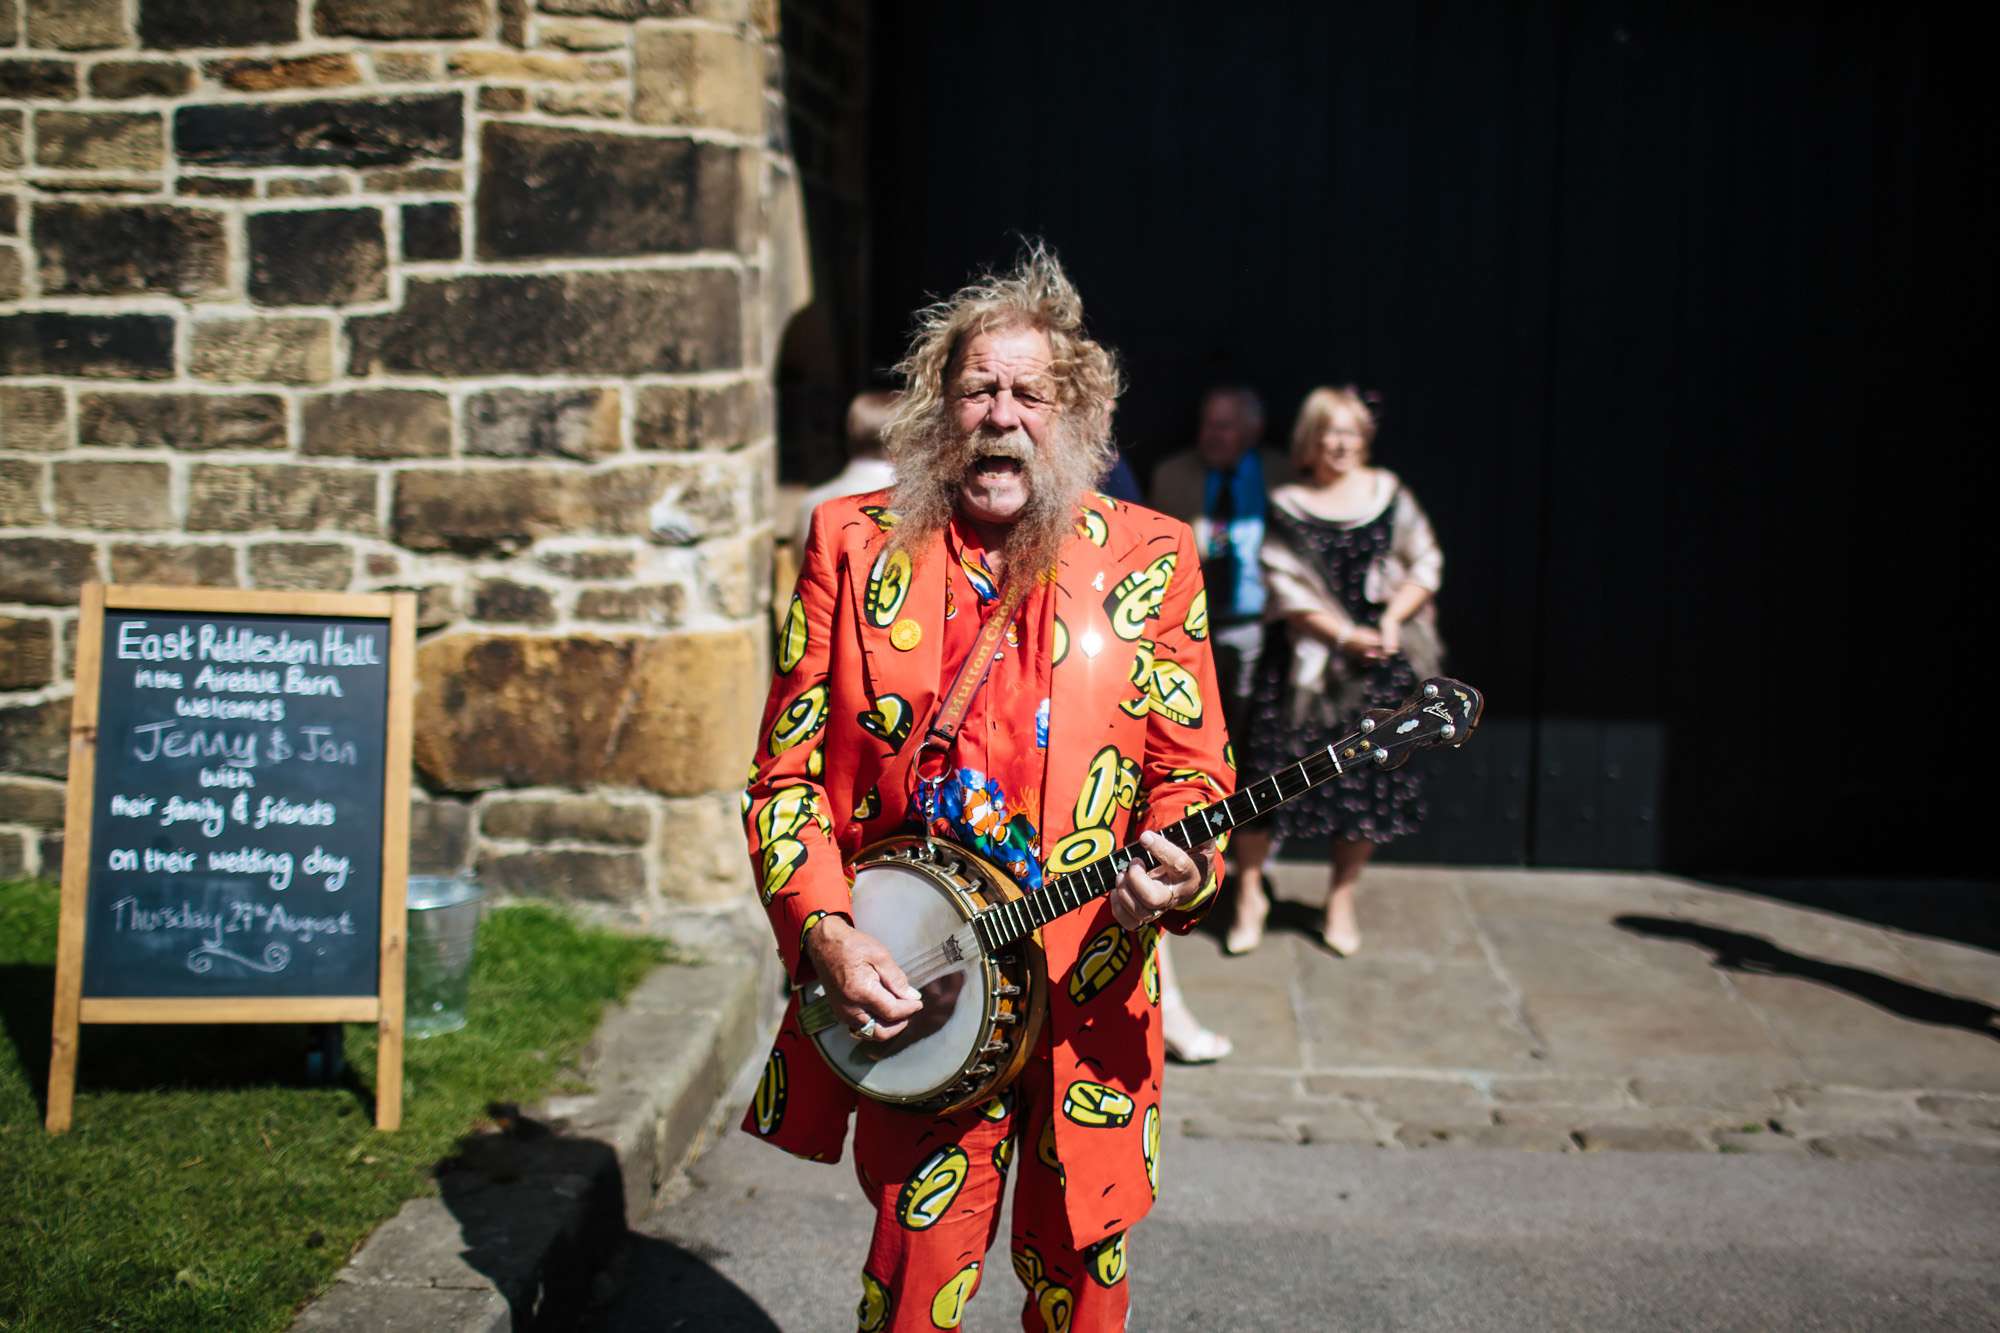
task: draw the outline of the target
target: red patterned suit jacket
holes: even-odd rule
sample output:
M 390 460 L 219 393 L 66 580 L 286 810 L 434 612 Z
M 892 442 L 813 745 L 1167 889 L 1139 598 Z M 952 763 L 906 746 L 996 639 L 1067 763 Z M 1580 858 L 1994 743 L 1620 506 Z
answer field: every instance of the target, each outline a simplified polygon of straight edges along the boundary
M 749 848 L 783 961 L 794 978 L 806 975 L 802 937 L 821 914 L 849 909 L 850 862 L 865 845 L 910 829 L 909 770 L 940 691 L 945 552 L 942 535 L 920 561 L 887 556 L 888 491 L 824 502 L 818 509 L 783 630 L 744 809 Z M 1092 494 L 1059 561 L 1051 640 L 1055 646 L 1043 806 L 1034 816 L 1048 870 L 1073 868 L 1230 793 L 1234 777 L 1207 638 L 1206 601 L 1191 532 L 1184 522 Z M 1065 1171 L 1072 1235 L 1078 1246 L 1092 1243 L 1137 1222 L 1157 1196 L 1162 1051 L 1154 929 L 1128 938 L 1103 899 L 1044 927 L 1056 1102 L 1075 1083 L 1101 1084 L 1118 1094 L 1090 1124 L 1055 1115 L 1055 1153 Z M 802 1156 L 838 1161 L 856 1095 L 833 1075 L 798 1026 L 793 1002 L 743 1128 Z M 1203 899 L 1162 921 L 1179 934 L 1193 928 L 1214 892 L 1213 870 Z M 911 647 L 897 648 L 891 629 L 913 619 L 921 635 Z M 1022 701 L 1024 726 L 1039 701 Z

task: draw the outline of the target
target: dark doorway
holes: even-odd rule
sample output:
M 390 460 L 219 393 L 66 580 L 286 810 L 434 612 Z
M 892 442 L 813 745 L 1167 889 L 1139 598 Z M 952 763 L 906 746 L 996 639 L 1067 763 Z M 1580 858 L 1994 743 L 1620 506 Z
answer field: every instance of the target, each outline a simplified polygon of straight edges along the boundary
M 1183 443 L 1203 384 L 1242 379 L 1262 388 L 1279 438 L 1311 385 L 1352 381 L 1383 394 L 1379 457 L 1423 498 L 1447 548 L 1442 620 L 1455 672 L 1490 692 L 1489 727 L 1464 753 L 1435 764 L 1432 828 L 1400 852 L 1419 859 L 1799 874 L 1976 873 L 1980 785 L 1959 780 L 1984 721 L 1971 646 L 1993 628 L 1982 520 L 1996 422 L 1985 367 L 2000 210 L 1990 75 L 1956 23 L 1912 7 L 1609 5 L 1072 4 L 1019 0 L 1004 7 L 889 2 L 876 9 L 870 171 L 872 363 L 894 361 L 910 310 L 979 267 L 1007 261 L 1017 231 L 1044 236 L 1060 251 L 1131 375 L 1119 436 L 1139 470 Z

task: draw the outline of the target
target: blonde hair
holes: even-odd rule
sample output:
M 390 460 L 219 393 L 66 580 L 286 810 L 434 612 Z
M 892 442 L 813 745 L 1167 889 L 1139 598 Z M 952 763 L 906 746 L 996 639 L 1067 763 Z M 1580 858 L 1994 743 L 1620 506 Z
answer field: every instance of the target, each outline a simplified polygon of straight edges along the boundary
M 1049 370 L 1059 409 L 1078 425 L 1072 438 L 1102 459 L 1094 475 L 1101 478 L 1113 463 L 1110 426 L 1115 401 L 1124 386 L 1114 353 L 1086 336 L 1081 297 L 1053 253 L 1038 241 L 1029 244 L 1010 273 L 982 275 L 948 298 L 918 311 L 909 351 L 895 368 L 905 379 L 905 388 L 883 433 L 888 455 L 898 464 L 912 448 L 928 448 L 937 425 L 950 414 L 945 381 L 956 352 L 967 339 L 980 333 L 1029 328 L 1047 337 L 1053 357 Z
M 1364 441 L 1371 451 L 1377 428 L 1375 415 L 1360 391 L 1352 384 L 1338 387 L 1324 386 L 1310 392 L 1302 404 L 1291 434 L 1291 458 L 1295 466 L 1304 469 L 1309 466 L 1312 454 L 1332 417 L 1341 408 L 1347 409 L 1359 420 Z

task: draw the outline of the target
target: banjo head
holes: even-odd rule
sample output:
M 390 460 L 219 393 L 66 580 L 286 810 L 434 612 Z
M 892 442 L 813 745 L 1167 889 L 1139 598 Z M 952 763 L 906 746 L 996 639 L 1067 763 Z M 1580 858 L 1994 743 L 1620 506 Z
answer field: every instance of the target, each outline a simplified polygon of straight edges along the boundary
M 975 950 L 954 965 L 940 961 L 924 970 L 935 974 L 919 986 L 925 1005 L 906 1031 L 890 1042 L 857 1040 L 840 1024 L 814 1034 L 813 1039 L 840 1079 L 875 1100 L 927 1109 L 955 1109 L 951 1093 L 976 1073 L 995 1028 L 996 994 L 1006 982 L 999 963 Z M 851 908 L 856 927 L 880 940 L 906 972 L 914 973 L 925 958 L 937 959 L 946 940 L 961 928 L 998 888 L 987 881 L 997 874 L 958 848 L 917 839 L 897 839 L 866 851 L 856 865 Z

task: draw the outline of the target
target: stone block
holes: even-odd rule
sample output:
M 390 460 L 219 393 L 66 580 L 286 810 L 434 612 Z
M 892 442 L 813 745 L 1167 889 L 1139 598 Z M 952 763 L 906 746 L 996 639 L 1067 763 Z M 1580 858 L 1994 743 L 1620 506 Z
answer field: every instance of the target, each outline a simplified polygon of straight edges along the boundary
M 727 385 L 647 385 L 638 390 L 634 419 L 634 441 L 636 448 L 654 450 L 734 449 L 754 438 L 758 430 L 759 398 L 765 387 L 751 380 Z
M 663 802 L 659 812 L 659 884 L 661 896 L 670 902 L 692 906 L 712 906 L 740 898 L 751 890 L 749 866 L 743 851 L 739 795 L 731 790 Z
M 450 401 L 441 393 L 420 390 L 374 389 L 311 396 L 305 399 L 302 414 L 302 450 L 303 454 L 377 459 L 444 457 L 451 453 L 452 429 Z
M 624 49 L 630 40 L 631 29 L 625 24 L 589 19 L 558 19 L 544 19 L 536 27 L 536 40 L 539 45 L 580 52 Z
M 23 267 L 20 251 L 12 246 L 0 246 L 0 302 L 18 301 L 23 293 Z
M 24 164 L 23 147 L 25 120 L 21 110 L 0 108 L 0 170 L 16 171 Z
M 217 48 L 281 45 L 297 40 L 301 36 L 297 0 L 203 0 L 199 3 L 162 3 L 158 0 L 146 0 L 138 6 L 139 37 L 143 46 L 159 49 Z
M 371 536 L 377 532 L 377 474 L 371 470 L 291 464 L 198 464 L 190 471 L 186 528 L 192 532 L 244 532 L 265 529 L 290 531 L 333 530 Z
M 480 257 L 497 259 L 548 256 L 615 256 L 737 248 L 738 149 L 712 143 L 513 123 L 489 123 L 482 133 L 477 235 Z
M 173 375 L 174 318 L 170 316 L 145 314 L 91 315 L 39 310 L 31 313 L 0 315 L 0 375 L 43 375 L 150 380 L 165 379 Z
M 0 386 L 0 448 L 18 451 L 51 452 L 67 448 L 70 442 L 67 397 L 63 389 L 52 386 Z
M 542 391 L 507 388 L 484 391 L 469 396 L 465 405 L 464 450 L 467 454 L 490 457 L 595 459 L 621 449 L 620 395 L 616 389 L 579 388 Z
M 442 59 L 436 53 L 415 51 L 376 51 L 370 56 L 376 80 L 383 83 L 427 83 L 442 80 Z
M 30 874 L 29 839 L 19 832 L 0 830 L 0 881 L 20 878 Z
M 1603 1107 L 1622 1106 L 1631 1104 L 1624 1083 L 1616 1079 L 1560 1076 L 1542 1077 L 1495 1077 L 1490 1085 L 1493 1098 L 1498 1104 L 1520 1106 Z
M 463 103 L 457 95 L 441 94 L 377 100 L 354 99 L 211 104 L 179 107 L 174 118 L 174 146 L 179 159 L 190 164 L 257 166 L 388 166 L 428 158 L 457 159 L 463 148 Z
M 1798 1139 L 1767 1131 L 1723 1130 L 1714 1132 L 1711 1136 L 1719 1153 L 1732 1154 L 1761 1154 L 1800 1155 L 1807 1151 L 1806 1145 Z
M 179 192 L 185 195 L 219 198 L 250 198 L 255 194 L 256 182 L 248 178 L 184 175 L 178 178 L 177 185 Z
M 195 378 L 220 383 L 278 383 L 311 384 L 328 382 L 333 374 L 332 324 L 327 320 L 307 317 L 244 317 L 210 319 L 194 324 L 189 368 Z
M 204 61 L 204 71 L 209 79 L 233 90 L 255 92 L 343 86 L 361 82 L 361 74 L 353 56 L 346 53 L 323 53 L 297 57 L 242 57 Z
M 1662 1125 L 1612 1125 L 1588 1125 L 1575 1132 L 1577 1145 L 1585 1152 L 1604 1151 L 1706 1151 L 1710 1145 L 1693 1129 Z
M 2000 1096 L 1947 1093 L 1933 1093 L 1919 1096 L 1915 1101 L 1919 1109 L 1951 1124 L 1976 1128 L 2000 1130 Z
M 768 538 L 760 536 L 731 539 L 708 543 L 703 550 L 700 563 L 702 586 L 709 605 L 721 615 L 734 618 L 746 618 L 761 613 L 769 604 L 772 580 L 772 544 Z
M 109 176 L 101 175 L 60 177 L 43 175 L 34 182 L 42 194 L 78 194 L 119 195 L 150 194 L 160 189 L 162 182 L 156 177 Z
M 634 116 L 643 123 L 724 131 L 762 139 L 765 123 L 763 46 L 736 33 L 703 28 L 641 28 L 635 37 Z
M 254 214 L 245 221 L 250 257 L 249 294 L 254 302 L 264 305 L 334 305 L 383 300 L 387 295 L 387 244 L 382 213 L 373 207 L 316 210 L 292 210 Z
M 534 0 L 498 0 L 499 36 L 501 41 L 516 48 L 524 48 L 527 44 L 528 11 Z
M 27 0 L 25 17 L 28 42 L 32 47 L 68 50 L 92 50 L 121 46 L 129 41 L 124 0 Z
M 594 582 L 631 578 L 634 572 L 636 561 L 635 553 L 628 549 L 612 547 L 548 548 L 537 553 L 537 562 L 546 570 L 561 577 L 582 582 Z
M 265 182 L 264 195 L 270 199 L 315 198 L 342 196 L 353 193 L 353 187 L 349 179 L 339 176 L 273 178 Z
M 86 393 L 78 395 L 78 443 L 85 446 L 117 448 L 167 448 L 184 451 L 282 449 L 287 445 L 287 414 L 284 399 L 268 394 L 195 393 Z
M 38 111 L 35 118 L 37 166 L 73 170 L 150 171 L 161 169 L 165 158 L 164 124 L 157 112 Z
M 53 623 L 44 619 L 26 619 L 0 615 L 0 690 L 23 690 L 39 688 L 54 681 L 56 645 Z M 0 786 L 0 809 L 4 809 L 6 790 Z M 0 813 L 0 821 L 14 822 L 9 814 Z
M 462 225 L 459 205 L 451 203 L 404 204 L 400 210 L 402 230 L 402 257 L 406 260 L 433 261 L 455 261 L 462 257 Z
M 238 586 L 236 553 L 233 547 L 215 544 L 181 543 L 131 543 L 113 543 L 108 551 L 112 583 L 231 588 Z
M 654 637 L 544 636 L 453 634 L 432 638 L 419 647 L 414 754 L 418 768 L 433 789 L 472 792 L 502 786 L 631 786 L 675 797 L 739 789 L 760 713 L 766 673 L 758 633 L 748 629 Z
M 544 89 L 537 93 L 535 103 L 538 110 L 551 116 L 580 117 L 611 120 L 624 119 L 628 110 L 626 94 L 621 88 L 564 87 Z
M 412 800 L 410 821 L 410 870 L 414 873 L 451 873 L 466 868 L 471 852 L 472 817 L 469 806 L 462 802 L 447 800 Z
M 623 375 L 734 368 L 741 361 L 741 303 L 738 273 L 724 268 L 607 273 L 489 274 L 447 278 L 411 278 L 400 311 L 349 319 L 352 373 L 360 376 L 383 372 L 453 376 L 569 373 Z
M 115 530 L 157 530 L 173 526 L 170 468 L 166 463 L 72 460 L 54 463 L 54 492 L 57 523 L 72 527 Z
M 388 40 L 468 38 L 481 36 L 487 16 L 487 0 L 316 0 L 313 23 L 315 31 L 324 36 L 349 36 Z
M 646 889 L 645 861 L 639 853 L 561 849 L 503 852 L 482 848 L 475 871 L 487 892 L 510 896 L 636 906 L 644 901 Z
M 477 104 L 480 111 L 505 114 L 525 111 L 529 106 L 528 90 L 518 87 L 481 87 L 478 93 Z
M 43 525 L 48 520 L 48 510 L 42 498 L 46 468 L 44 464 L 28 460 L 0 459 L 0 527 L 33 527 Z
M 354 552 L 346 544 L 332 542 L 271 542 L 251 545 L 248 550 L 248 567 L 252 586 L 260 588 L 344 591 L 351 586 L 354 572 Z
M 78 96 L 78 67 L 73 61 L 48 59 L 0 58 L 0 101 L 72 100 Z
M 473 592 L 472 617 L 477 620 L 496 623 L 551 626 L 557 619 L 552 589 L 503 579 L 485 579 L 475 585 Z
M 32 776 L 61 779 L 67 774 L 71 699 L 66 696 L 34 704 L 0 707 L 0 770 L 19 776 Z
M 227 288 L 228 254 L 222 215 L 210 210 L 159 204 L 54 203 L 35 205 L 35 240 L 43 292 L 64 295 L 112 295 L 160 293 L 191 297 L 221 295 Z
M 60 784 L 22 779 L 0 778 L 0 820 L 46 830 L 63 828 L 66 814 L 66 788 Z
M 589 16 L 628 21 L 643 18 L 677 18 L 694 16 L 697 12 L 695 0 L 538 0 L 537 9 L 544 14 L 568 16 Z
M 108 100 L 117 100 L 138 97 L 176 97 L 188 92 L 194 84 L 194 71 L 191 66 L 173 61 L 141 60 L 112 60 L 95 63 L 89 71 L 89 89 L 93 97 Z
M 467 50 L 451 55 L 446 70 L 452 77 L 462 79 L 486 79 L 517 82 L 551 82 L 574 83 L 597 82 L 623 78 L 625 71 L 622 62 L 603 58 L 589 59 L 568 55 L 511 51 Z
M 677 585 L 647 585 L 630 587 L 596 587 L 583 589 L 578 593 L 574 614 L 579 620 L 626 624 L 639 623 L 659 628 L 679 626 L 685 619 L 688 596 L 687 588 Z
M 12 537 L 0 542 L 0 602 L 63 606 L 76 606 L 81 584 L 99 576 L 97 550 L 91 544 L 59 538 Z
M 0 235 L 9 236 L 18 235 L 19 223 L 19 196 L 10 193 L 0 195 Z
M 738 481 L 726 468 L 705 462 L 680 465 L 661 463 L 584 473 L 512 468 L 449 473 L 406 471 L 397 474 L 393 529 L 398 543 L 415 550 L 449 550 L 465 553 L 513 551 L 542 538 L 567 534 L 644 535 L 659 543 L 688 543 L 734 531 L 742 522 Z
M 414 167 L 368 172 L 363 175 L 363 188 L 370 193 L 460 193 L 464 187 L 463 172 L 456 168 L 428 167 Z
M 619 803 L 593 796 L 523 797 L 495 797 L 481 804 L 478 827 L 482 838 L 545 843 L 571 841 L 635 847 L 644 845 L 651 836 L 652 814 L 646 806 Z

